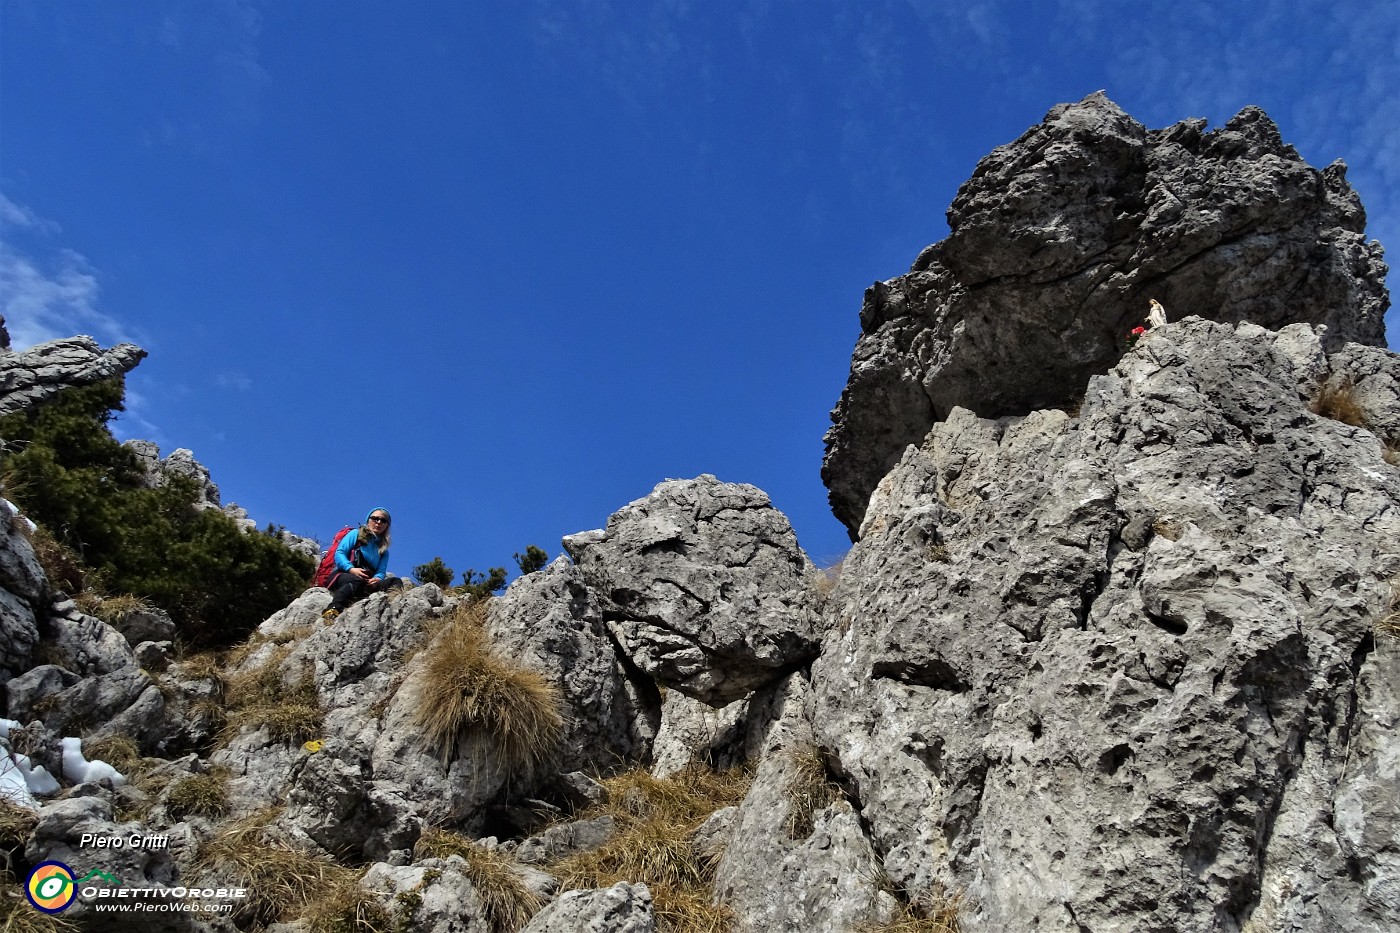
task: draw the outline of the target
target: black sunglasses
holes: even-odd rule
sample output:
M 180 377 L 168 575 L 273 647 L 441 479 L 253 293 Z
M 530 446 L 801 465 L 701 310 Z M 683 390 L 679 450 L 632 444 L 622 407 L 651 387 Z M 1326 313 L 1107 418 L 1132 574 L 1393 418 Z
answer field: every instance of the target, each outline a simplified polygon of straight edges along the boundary
M 370 522 L 381 522 L 388 523 L 389 519 L 383 516 L 372 516 L 367 520 Z

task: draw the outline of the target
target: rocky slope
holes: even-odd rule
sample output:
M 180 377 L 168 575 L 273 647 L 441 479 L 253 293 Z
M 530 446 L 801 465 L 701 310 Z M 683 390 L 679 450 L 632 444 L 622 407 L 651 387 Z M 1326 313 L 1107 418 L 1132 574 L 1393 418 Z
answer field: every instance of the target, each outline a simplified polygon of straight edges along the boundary
M 79 613 L 47 584 L 13 515 L 0 508 L 0 618 L 29 641 L 4 683 L 10 765 L 63 773 L 64 736 L 132 737 L 148 757 L 143 777 L 126 784 L 79 770 L 36 801 L 18 861 L 95 862 L 82 834 L 161 834 L 167 849 L 111 852 L 105 869 L 161 889 L 248 880 L 224 841 L 249 832 L 285 865 L 345 865 L 362 914 L 408 930 L 640 931 L 684 928 L 669 881 L 641 875 L 576 887 L 576 857 L 634 844 L 626 822 L 645 808 L 640 777 L 625 785 L 596 779 L 648 768 L 677 799 L 687 769 L 747 763 L 752 781 L 739 803 L 687 818 L 666 842 L 708 868 L 709 892 L 737 931 L 857 931 L 938 915 L 967 933 L 1002 931 L 1388 931 L 1400 926 L 1400 639 L 1400 358 L 1379 347 L 1384 267 L 1338 165 L 1319 173 L 1301 163 L 1257 110 L 1210 134 L 1196 121 L 1147 132 L 1098 95 L 1065 108 L 985 160 L 954 203 L 954 235 L 866 296 L 862 336 L 829 440 L 833 502 L 857 538 L 836 579 L 811 567 L 788 523 L 759 489 L 706 476 L 664 482 L 593 530 L 566 537 L 564 557 L 479 606 L 430 585 L 372 597 L 324 627 L 325 590 L 308 589 L 221 667 L 171 656 L 157 624 L 117 630 Z M 548 754 L 524 758 L 500 729 L 472 728 L 447 745 L 433 741 L 421 714 L 445 674 L 435 662 L 464 624 L 482 632 L 496 656 L 531 671 L 562 713 Z M 306 898 L 211 919 L 162 915 L 169 929 L 327 929 Z M 507 923 L 477 859 L 502 858 L 530 910 Z M 217 812 L 190 806 L 179 791 L 204 778 L 221 780 L 226 797 Z M 1126 351 L 1122 339 L 1152 296 L 1170 317 Z M 474 850 L 432 848 L 443 829 L 477 841 Z M 66 914 L 95 929 L 101 917 L 81 902 Z
M 1250 107 L 1213 132 L 1198 118 L 1151 132 L 1098 93 L 1052 110 L 1042 123 L 983 159 L 948 209 L 949 237 L 922 252 L 907 275 L 874 285 L 866 292 L 850 378 L 833 418 L 823 470 L 835 513 L 855 534 L 872 490 L 902 454 L 958 406 L 989 418 L 1061 405 L 1082 395 L 1089 376 L 1107 371 L 1122 353 L 1124 335 L 1144 317 L 1149 298 L 1160 300 L 1172 321 L 1189 314 L 1229 323 L 1251 321 L 1274 329 L 1300 321 L 1324 326 L 1329 350 L 1348 342 L 1384 346 L 1385 270 L 1379 245 L 1364 238 L 1365 213 L 1339 162 L 1319 171 L 1305 163 L 1263 112 Z

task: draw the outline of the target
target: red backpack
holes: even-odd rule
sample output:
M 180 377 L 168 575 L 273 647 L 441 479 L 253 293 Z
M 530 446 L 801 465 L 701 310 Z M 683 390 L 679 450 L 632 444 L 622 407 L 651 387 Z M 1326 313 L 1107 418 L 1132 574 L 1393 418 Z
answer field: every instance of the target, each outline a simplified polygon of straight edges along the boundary
M 335 561 L 335 554 L 341 541 L 347 534 L 358 530 L 357 526 L 347 525 L 340 530 L 334 537 L 330 546 L 321 560 L 316 570 L 312 585 L 316 587 L 326 587 L 337 572 Z M 353 564 L 357 555 L 357 549 L 352 549 L 351 555 Z

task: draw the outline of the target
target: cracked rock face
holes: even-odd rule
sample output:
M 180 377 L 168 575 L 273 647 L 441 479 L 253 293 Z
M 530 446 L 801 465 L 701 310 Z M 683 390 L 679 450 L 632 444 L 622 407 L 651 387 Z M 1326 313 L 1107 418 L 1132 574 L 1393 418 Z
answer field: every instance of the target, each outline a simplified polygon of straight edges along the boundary
M 1395 688 L 1400 642 L 1372 633 L 1400 576 L 1400 467 L 1387 462 L 1377 432 L 1314 415 L 1305 396 L 1339 370 L 1367 372 L 1371 423 L 1383 434 L 1398 412 L 1383 390 L 1400 372 L 1400 358 L 1359 347 L 1328 355 L 1314 328 L 1298 324 L 1277 332 L 1192 318 L 1154 330 L 1108 374 L 1092 379 L 1077 419 L 1055 410 L 993 421 L 956 409 L 881 482 L 828 609 L 832 625 L 846 624 L 813 667 L 813 729 L 833 757 L 896 886 L 913 892 L 941 885 L 969 895 L 964 930 L 1389 930 L 1400 924 L 1400 822 L 1395 805 Z
M 1262 111 L 1249 107 L 1214 132 L 1196 119 L 1151 132 L 1100 94 L 1052 110 L 1041 124 L 984 158 L 948 209 L 950 236 L 921 253 L 909 274 L 871 286 L 865 296 L 849 381 L 832 416 L 823 471 L 834 512 L 853 532 L 860 526 L 872 490 L 903 453 L 957 406 L 988 418 L 1062 405 L 1081 395 L 1089 375 L 1106 372 L 1122 354 L 1127 332 L 1143 320 L 1151 298 L 1164 304 L 1170 321 L 1193 315 L 1229 323 L 1250 321 L 1275 329 L 1297 322 L 1325 325 L 1329 351 L 1346 342 L 1384 346 L 1383 316 L 1389 304 L 1381 247 L 1363 236 L 1365 214 L 1340 162 L 1319 171 L 1303 161 Z
M 7 347 L 0 348 L 0 417 L 34 407 L 70 386 L 86 385 L 122 375 L 130 371 L 147 355 L 145 350 L 128 343 L 103 351 L 92 337 L 78 336 L 44 343 L 16 353 Z
M 663 482 L 645 499 L 635 501 L 609 518 L 606 529 L 569 536 L 563 543 L 600 602 L 603 619 L 622 650 L 636 666 L 661 683 L 715 706 L 726 705 L 773 681 L 816 655 L 818 647 L 817 613 L 811 609 L 810 582 L 816 571 L 799 547 L 787 518 L 772 506 L 766 494 L 750 485 L 723 483 L 706 474 L 693 480 Z

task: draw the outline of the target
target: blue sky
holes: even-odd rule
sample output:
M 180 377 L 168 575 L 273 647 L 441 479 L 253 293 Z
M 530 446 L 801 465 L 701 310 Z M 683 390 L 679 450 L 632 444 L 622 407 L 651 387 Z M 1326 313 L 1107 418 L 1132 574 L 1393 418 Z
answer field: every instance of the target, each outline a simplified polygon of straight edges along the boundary
M 151 352 L 130 378 L 118 434 L 194 450 L 224 492 L 259 520 L 323 539 L 376 505 L 393 511 L 397 573 L 438 555 L 458 571 L 505 565 L 530 542 L 558 555 L 561 536 L 593 527 L 662 480 L 708 473 L 765 489 L 818 563 L 837 559 L 848 546 L 819 478 L 823 434 L 847 375 L 863 289 L 905 271 L 922 248 L 946 235 L 945 209 L 980 157 L 1038 122 L 1051 107 L 1101 89 L 1149 128 L 1203 116 L 1216 127 L 1246 105 L 1261 105 L 1314 166 L 1342 157 L 1369 213 L 1368 235 L 1400 249 L 1400 5 L 1387 2 L 737 2 L 469 2 L 306 0 L 0 0 L 0 299 L 17 345 L 85 332 L 108 344 L 131 339 Z

